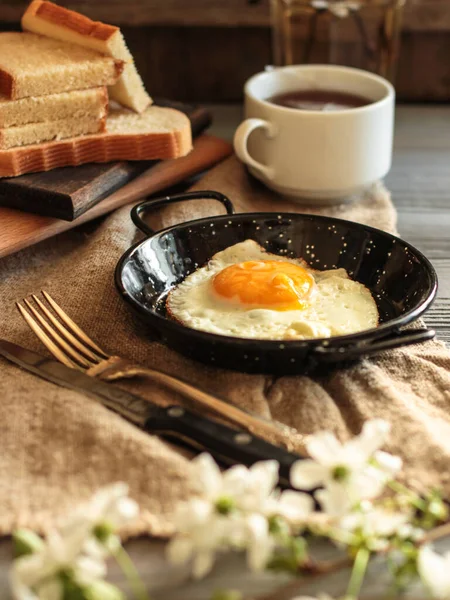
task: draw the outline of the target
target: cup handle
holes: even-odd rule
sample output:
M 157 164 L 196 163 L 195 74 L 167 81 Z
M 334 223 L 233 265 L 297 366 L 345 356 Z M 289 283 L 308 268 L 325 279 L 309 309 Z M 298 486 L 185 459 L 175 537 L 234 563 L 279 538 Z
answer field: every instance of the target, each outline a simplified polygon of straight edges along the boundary
M 253 131 L 259 128 L 264 128 L 267 139 L 273 139 L 276 134 L 276 129 L 274 125 L 269 122 L 259 118 L 249 118 L 242 122 L 238 127 L 234 136 L 234 149 L 239 159 L 244 163 L 252 167 L 260 173 L 267 179 L 271 180 L 274 179 L 275 173 L 274 168 L 262 164 L 251 157 L 247 149 L 248 138 Z

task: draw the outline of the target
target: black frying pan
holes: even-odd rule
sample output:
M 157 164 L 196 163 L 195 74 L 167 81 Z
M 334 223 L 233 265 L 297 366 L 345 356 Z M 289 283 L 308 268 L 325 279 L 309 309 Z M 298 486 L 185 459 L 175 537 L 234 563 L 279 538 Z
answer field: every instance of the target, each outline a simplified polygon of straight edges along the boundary
M 338 363 L 377 353 L 381 351 L 433 339 L 434 331 L 426 329 L 400 329 L 419 317 L 431 304 L 437 292 L 437 276 L 430 262 L 414 247 L 392 235 L 365 225 L 328 217 L 290 213 L 235 213 L 231 201 L 220 192 L 198 191 L 144 202 L 132 208 L 131 219 L 148 237 L 132 247 L 124 254 L 117 265 L 115 277 L 117 287 L 122 296 L 152 328 L 165 344 L 183 354 L 208 364 L 246 372 L 261 372 L 277 374 L 299 374 L 323 364 Z M 195 269 L 203 265 L 216 253 L 245 239 L 253 239 L 270 252 L 283 256 L 304 258 L 314 269 L 344 268 L 350 276 L 370 289 L 379 309 L 380 326 L 360 333 L 323 339 L 299 341 L 269 341 L 222 336 L 192 329 L 171 319 L 166 315 L 165 300 L 169 291 Z M 141 218 L 147 212 L 171 203 L 205 198 L 216 199 L 226 208 L 227 215 L 190 221 L 155 232 Z

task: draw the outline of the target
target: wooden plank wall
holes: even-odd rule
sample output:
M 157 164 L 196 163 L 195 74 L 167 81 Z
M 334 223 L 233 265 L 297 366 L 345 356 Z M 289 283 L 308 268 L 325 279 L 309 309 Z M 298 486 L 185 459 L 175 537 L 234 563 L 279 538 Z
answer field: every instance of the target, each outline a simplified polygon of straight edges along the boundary
M 126 0 L 61 0 L 62 4 L 96 19 L 111 22 L 121 26 L 151 95 L 173 98 L 184 101 L 235 101 L 241 98 L 243 84 L 249 76 L 271 63 L 271 50 L 269 0 Z M 398 95 L 401 99 L 415 101 L 450 101 L 450 0 L 409 0 L 405 13 L 397 87 Z M 17 28 L 20 16 L 28 2 L 24 0 L 0 0 L 0 29 Z

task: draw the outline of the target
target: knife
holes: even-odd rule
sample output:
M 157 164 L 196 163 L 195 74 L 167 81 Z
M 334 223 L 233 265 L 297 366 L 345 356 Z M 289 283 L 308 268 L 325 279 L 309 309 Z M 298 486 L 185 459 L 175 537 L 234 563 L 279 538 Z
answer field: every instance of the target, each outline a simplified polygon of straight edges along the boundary
M 268 442 L 259 437 L 242 430 L 234 429 L 177 405 L 163 407 L 139 396 L 97 379 L 8 341 L 0 339 L 0 355 L 30 372 L 57 385 L 84 393 L 148 433 L 165 437 L 187 446 L 196 451 L 208 451 L 217 461 L 226 465 L 239 464 L 250 466 L 258 461 L 272 459 L 277 461 L 280 466 L 279 474 L 281 487 L 291 487 L 289 475 L 292 465 L 303 457 Z

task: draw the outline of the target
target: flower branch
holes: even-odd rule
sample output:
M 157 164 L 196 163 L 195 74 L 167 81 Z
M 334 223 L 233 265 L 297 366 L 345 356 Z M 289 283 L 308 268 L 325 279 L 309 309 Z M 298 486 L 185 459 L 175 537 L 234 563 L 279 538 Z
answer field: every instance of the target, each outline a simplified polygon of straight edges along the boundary
M 182 504 L 177 514 L 177 534 L 169 546 L 169 559 L 176 563 L 191 562 L 194 577 L 203 577 L 211 570 L 216 556 L 224 552 L 245 551 L 249 568 L 253 570 L 274 569 L 308 577 L 323 575 L 345 567 L 353 566 L 346 598 L 357 598 L 365 576 L 370 557 L 374 554 L 384 554 L 390 562 L 396 588 L 401 590 L 413 578 L 419 575 L 427 582 L 421 571 L 424 557 L 430 562 L 435 555 L 426 543 L 425 531 L 446 520 L 449 513 L 439 494 L 433 491 L 421 496 L 395 480 L 402 467 L 402 460 L 381 450 L 390 433 L 390 425 L 380 419 L 365 423 L 360 434 L 346 443 L 341 443 L 330 432 L 321 432 L 308 438 L 306 446 L 309 458 L 296 462 L 291 471 L 291 484 L 300 491 L 280 492 L 276 489 L 277 465 L 270 461 L 249 468 L 234 467 L 222 474 L 210 457 L 203 455 L 194 460 L 198 480 L 203 483 L 202 494 Z M 315 538 L 326 539 L 347 553 L 345 558 L 325 563 L 314 560 L 308 542 Z M 314 511 L 311 495 L 320 506 L 321 512 Z M 283 591 L 295 589 L 289 583 Z
M 343 444 L 330 432 L 320 432 L 308 437 L 306 447 L 309 457 L 294 464 L 291 471 L 292 490 L 279 491 L 278 486 L 278 464 L 274 461 L 259 462 L 249 468 L 239 465 L 222 472 L 210 455 L 202 454 L 193 460 L 194 477 L 199 485 L 199 493 L 179 503 L 174 514 L 175 534 L 167 546 L 167 559 L 174 565 L 189 564 L 193 577 L 199 579 L 208 575 L 220 555 L 231 552 L 244 552 L 250 571 L 276 570 L 292 574 L 297 578 L 276 592 L 276 600 L 291 600 L 301 585 L 299 576 L 309 580 L 346 568 L 352 568 L 344 600 L 356 600 L 360 593 L 371 556 L 382 555 L 386 557 L 396 591 L 403 590 L 418 576 L 434 598 L 450 598 L 450 554 L 438 555 L 430 543 L 450 534 L 447 505 L 438 491 L 432 490 L 420 495 L 395 479 L 402 469 L 402 460 L 381 450 L 388 438 L 390 427 L 386 422 L 376 419 L 365 423 L 360 434 Z M 117 533 L 119 527 L 137 516 L 138 507 L 128 496 L 127 486 L 118 483 L 100 491 L 56 531 L 52 532 L 45 540 L 28 531 L 17 532 L 15 538 L 19 556 L 13 565 L 10 578 L 16 600 L 123 600 L 122 592 L 105 581 L 107 557 L 114 557 L 128 578 L 136 600 L 148 600 L 148 595 L 133 564 L 123 548 Z M 314 557 L 314 540 L 325 540 L 338 548 L 344 555 L 335 560 L 321 561 Z M 240 600 L 243 596 L 237 591 L 218 590 L 214 596 L 215 600 Z M 323 594 L 318 600 L 333 600 Z
M 10 574 L 10 579 L 13 595 L 16 600 L 123 600 L 124 596 L 120 589 L 105 581 L 106 571 L 106 558 L 114 556 L 128 578 L 136 600 L 150 600 L 147 593 L 131 560 L 126 553 L 116 532 L 118 528 L 135 519 L 139 511 L 138 505 L 128 497 L 128 486 L 122 482 L 101 489 L 87 504 L 82 506 L 63 523 L 59 529 L 51 531 L 45 539 L 28 530 L 18 530 L 13 536 L 17 558 L 14 562 Z

